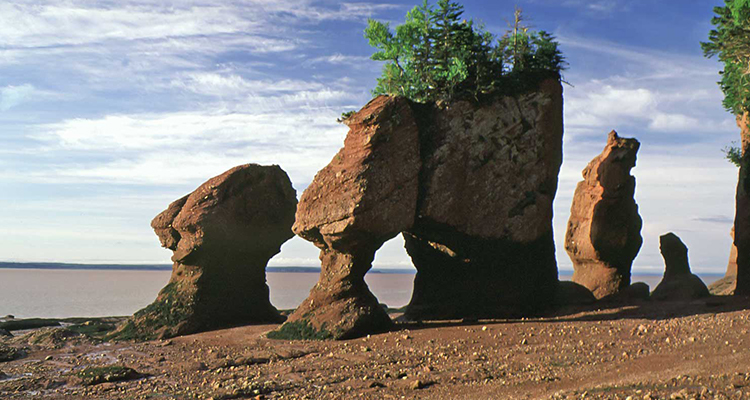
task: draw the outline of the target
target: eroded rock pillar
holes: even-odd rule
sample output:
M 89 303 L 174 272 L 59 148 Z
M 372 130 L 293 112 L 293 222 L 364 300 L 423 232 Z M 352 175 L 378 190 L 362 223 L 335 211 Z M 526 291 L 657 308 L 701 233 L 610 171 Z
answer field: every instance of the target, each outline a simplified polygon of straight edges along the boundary
M 418 129 L 408 100 L 396 97 L 381 96 L 374 99 L 361 110 L 346 121 L 350 128 L 344 146 L 329 164 L 319 172 L 301 197 L 293 229 L 295 233 L 321 248 L 321 277 L 308 297 L 278 330 L 268 334 L 272 338 L 297 339 L 313 338 L 322 339 L 344 339 L 391 328 L 391 320 L 364 282 L 364 276 L 370 268 L 375 252 L 386 241 L 412 226 L 416 206 L 420 166 Z
M 265 271 L 269 259 L 279 252 L 282 244 L 293 236 L 292 227 L 297 202 L 295 192 L 287 175 L 280 167 L 249 164 L 236 167 L 204 183 L 192 193 L 174 202 L 152 221 L 152 226 L 164 247 L 173 251 L 173 271 L 169 283 L 162 289 L 154 303 L 139 311 L 112 335 L 116 338 L 154 339 L 182 335 L 240 324 L 267 322 L 280 322 L 285 320 L 270 303 Z
M 598 298 L 612 295 L 630 285 L 632 263 L 639 251 L 642 244 L 642 238 L 640 234 L 642 223 L 634 197 L 635 187 L 635 179 L 629 172 L 635 165 L 639 142 L 634 139 L 620 138 L 614 130 L 608 134 L 607 144 L 603 152 L 592 160 L 582 172 L 584 180 L 577 185 L 572 204 L 565 241 L 565 248 L 574 266 L 573 281 L 587 287 Z

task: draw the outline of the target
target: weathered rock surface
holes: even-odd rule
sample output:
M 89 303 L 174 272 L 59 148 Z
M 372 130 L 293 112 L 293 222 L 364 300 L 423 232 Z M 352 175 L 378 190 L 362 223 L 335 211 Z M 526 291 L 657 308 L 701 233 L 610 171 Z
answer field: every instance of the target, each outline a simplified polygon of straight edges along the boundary
M 294 338 L 307 330 L 320 337 L 345 338 L 388 329 L 392 322 L 364 281 L 364 276 L 370 268 L 376 251 L 385 242 L 412 225 L 417 201 L 420 164 L 419 132 L 409 102 L 404 98 L 382 96 L 374 99 L 361 110 L 347 120 L 350 130 L 345 140 L 345 145 L 325 168 L 319 172 L 301 197 L 293 229 L 295 233 L 321 248 L 320 258 L 322 263 L 320 280 L 311 291 L 310 296 L 301 304 L 275 336 Z
M 654 300 L 666 301 L 683 300 L 690 300 L 710 296 L 708 289 L 701 279 L 697 276 L 691 273 L 688 258 L 688 248 L 675 234 L 671 232 L 660 237 L 660 249 L 666 265 L 665 273 L 662 280 L 650 296 Z
M 734 243 L 734 227 L 731 228 L 730 234 L 732 238 L 732 243 L 726 272 L 724 277 L 714 282 L 708 286 L 709 290 L 712 295 L 730 295 L 734 294 L 737 281 L 737 248 Z
M 475 317 L 509 317 L 533 314 L 552 303 L 558 281 L 552 229 L 552 205 L 557 189 L 557 179 L 562 159 L 562 88 L 558 82 L 549 80 L 542 83 L 538 91 L 515 97 L 504 97 L 483 105 L 460 101 L 445 108 L 425 108 L 420 111 L 423 162 L 416 222 L 404 235 L 407 251 L 417 269 L 412 297 L 404 316 L 417 320 Z
M 648 301 L 651 293 L 650 288 L 645 282 L 635 282 L 624 288 L 622 288 L 618 291 L 599 299 L 599 303 L 605 303 L 609 305 L 629 305 L 637 302 Z
M 163 246 L 173 251 L 173 271 L 169 284 L 162 289 L 154 303 L 139 311 L 115 333 L 114 337 L 147 339 L 155 337 L 166 338 L 243 323 L 280 322 L 284 319 L 269 302 L 269 291 L 265 278 L 265 270 L 268 260 L 280 251 L 280 246 L 293 235 L 291 228 L 296 207 L 296 194 L 286 173 L 277 166 L 264 166 L 249 164 L 236 167 L 204 183 L 192 193 L 174 202 L 151 223 Z
M 734 244 L 737 248 L 737 269 L 735 294 L 742 295 L 750 295 L 750 154 L 747 153 L 750 148 L 750 113 L 747 112 L 743 115 L 737 117 L 737 125 L 741 128 L 742 150 L 742 157 L 740 163 L 740 168 L 737 191 L 736 192 L 736 211 L 734 224 L 735 234 Z
M 598 299 L 614 294 L 630 285 L 631 266 L 642 245 L 642 238 L 640 234 L 642 223 L 634 197 L 635 187 L 635 178 L 630 175 L 630 170 L 635 166 L 637 152 L 640 146 L 638 140 L 619 137 L 613 130 L 608 136 L 608 140 L 603 152 L 592 160 L 582 172 L 584 180 L 577 185 L 571 208 L 571 213 L 565 239 L 565 247 L 574 267 L 573 281 L 582 284 L 591 290 Z
M 370 269 L 374 255 L 384 242 L 403 232 L 407 249 L 418 271 L 412 300 L 405 314 L 414 319 L 506 315 L 532 312 L 551 302 L 558 281 L 551 227 L 552 206 L 562 154 L 562 88 L 557 80 L 543 81 L 539 91 L 515 97 L 500 98 L 480 106 L 466 101 L 445 105 L 418 105 L 402 98 L 382 96 L 375 99 L 346 121 L 351 128 L 343 147 L 327 167 L 320 171 L 300 199 L 294 231 L 321 249 L 322 273 L 310 295 L 279 330 L 268 335 L 279 338 L 310 337 L 348 338 L 388 328 L 392 323 L 364 282 L 364 274 Z
M 554 305 L 560 307 L 574 305 L 582 305 L 595 303 L 597 300 L 593 293 L 585 287 L 572 281 L 560 281 L 557 288 L 555 296 Z

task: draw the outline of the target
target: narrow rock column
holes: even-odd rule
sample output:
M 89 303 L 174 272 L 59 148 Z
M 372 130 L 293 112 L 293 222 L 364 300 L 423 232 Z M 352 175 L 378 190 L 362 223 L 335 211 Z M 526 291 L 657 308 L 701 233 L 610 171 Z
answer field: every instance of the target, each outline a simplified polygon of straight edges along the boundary
M 639 142 L 634 139 L 620 138 L 614 130 L 608 134 L 607 144 L 603 152 L 592 160 L 582 172 L 584 180 L 578 184 L 571 207 L 571 213 L 566 234 L 565 248 L 574 266 L 573 281 L 587 287 L 598 299 L 614 294 L 630 285 L 632 263 L 642 244 L 642 238 L 640 234 L 642 223 L 634 197 L 635 187 L 635 179 L 629 172 L 635 165 Z
M 391 328 L 391 319 L 364 282 L 364 276 L 370 269 L 374 255 L 384 242 L 412 226 L 416 206 L 420 168 L 418 130 L 409 101 L 398 97 L 381 96 L 374 99 L 360 111 L 346 121 L 351 129 L 346 138 L 344 147 L 324 169 L 320 171 L 301 197 L 293 231 L 320 248 L 321 270 L 320 278 L 308 297 L 278 330 L 268 334 L 269 338 L 298 339 L 345 339 Z

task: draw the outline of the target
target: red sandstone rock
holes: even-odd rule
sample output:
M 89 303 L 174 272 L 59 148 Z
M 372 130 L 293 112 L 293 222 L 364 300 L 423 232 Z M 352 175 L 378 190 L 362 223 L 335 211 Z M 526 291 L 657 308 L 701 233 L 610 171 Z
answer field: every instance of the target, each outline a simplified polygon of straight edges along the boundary
M 660 237 L 660 249 L 666 265 L 665 273 L 663 279 L 652 293 L 650 297 L 654 300 L 668 301 L 679 300 L 690 300 L 710 296 L 708 289 L 699 277 L 691 273 L 688 258 L 688 248 L 675 234 L 671 232 Z
M 268 335 L 277 338 L 348 338 L 389 328 L 391 321 L 363 281 L 377 250 L 385 241 L 403 231 L 409 253 L 418 269 L 413 297 L 405 313 L 408 319 L 525 315 L 551 303 L 558 284 L 551 223 L 552 207 L 562 155 L 562 89 L 558 80 L 543 81 L 538 91 L 512 97 L 500 97 L 477 104 L 463 101 L 439 105 L 419 105 L 397 97 L 379 96 L 346 122 L 351 128 L 343 147 L 326 168 L 319 172 L 300 200 L 294 231 L 321 249 L 322 270 L 320 279 L 307 298 L 280 329 Z
M 387 329 L 391 326 L 391 320 L 367 287 L 363 278 L 370 268 L 376 250 L 385 242 L 412 225 L 417 200 L 420 165 L 419 153 L 419 132 L 408 100 L 397 97 L 381 96 L 374 99 L 361 110 L 346 121 L 350 128 L 343 147 L 328 165 L 320 171 L 301 197 L 293 231 L 321 249 L 322 269 L 320 279 L 307 298 L 289 318 L 276 337 L 282 337 L 291 327 L 309 325 L 315 331 L 328 333 L 331 338 L 346 338 Z
M 630 272 L 633 260 L 636 256 L 642 244 L 640 232 L 642 224 L 634 198 L 635 178 L 629 172 L 635 165 L 637 152 L 640 145 L 636 139 L 620 138 L 614 130 L 609 134 L 607 144 L 603 152 L 592 160 L 583 171 L 584 180 L 577 185 L 571 208 L 571 213 L 566 234 L 565 247 L 574 267 L 573 281 L 589 288 L 597 298 L 609 296 L 630 285 Z
M 280 246 L 293 236 L 291 228 L 296 207 L 296 194 L 286 173 L 277 166 L 264 166 L 249 164 L 236 167 L 204 183 L 192 193 L 174 202 L 151 223 L 163 246 L 173 251 L 173 272 L 169 283 L 159 294 L 155 302 L 137 313 L 114 336 L 144 338 L 177 336 L 242 323 L 279 322 L 284 319 L 269 302 L 269 291 L 265 278 L 265 270 L 268 260 L 280 251 Z
M 732 238 L 732 243 L 726 272 L 724 277 L 714 282 L 708 286 L 710 293 L 714 295 L 730 295 L 734 294 L 736 285 L 737 269 L 737 248 L 734 243 L 734 227 L 732 227 L 730 234 Z
M 557 190 L 557 178 L 562 160 L 562 87 L 558 81 L 549 80 L 542 83 L 538 90 L 523 95 L 502 97 L 479 104 L 462 101 L 445 107 L 423 108 L 420 112 L 423 132 L 423 170 L 420 182 L 420 198 L 415 225 L 404 234 L 407 250 L 417 270 L 412 298 L 404 316 L 411 319 L 438 319 L 524 316 L 537 312 L 552 303 L 558 283 L 552 228 L 552 204 Z

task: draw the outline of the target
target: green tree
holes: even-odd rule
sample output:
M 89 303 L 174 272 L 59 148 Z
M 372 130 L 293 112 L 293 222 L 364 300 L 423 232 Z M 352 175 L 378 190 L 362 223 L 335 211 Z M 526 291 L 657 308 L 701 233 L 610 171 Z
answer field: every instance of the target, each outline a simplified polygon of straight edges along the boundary
M 716 56 L 724 65 L 724 69 L 721 73 L 722 78 L 719 83 L 725 95 L 724 104 L 726 109 L 736 115 L 740 115 L 750 110 L 750 0 L 725 0 L 725 7 L 715 7 L 714 11 L 716 15 L 711 21 L 715 28 L 709 32 L 709 41 L 701 44 L 705 56 L 710 57 Z
M 482 95 L 491 93 L 501 86 L 518 87 L 512 80 L 521 80 L 524 73 L 546 71 L 558 76 L 564 65 L 564 60 L 553 37 L 545 32 L 532 32 L 521 24 L 521 11 L 517 10 L 514 30 L 496 43 L 494 36 L 472 21 L 463 19 L 464 7 L 452 0 L 438 0 L 435 7 L 425 1 L 407 13 L 404 24 L 398 26 L 394 33 L 387 24 L 370 19 L 364 34 L 370 45 L 379 50 L 371 56 L 373 60 L 386 62 L 373 94 L 388 94 L 405 96 L 417 102 L 423 102 L 473 97 L 477 99 Z

